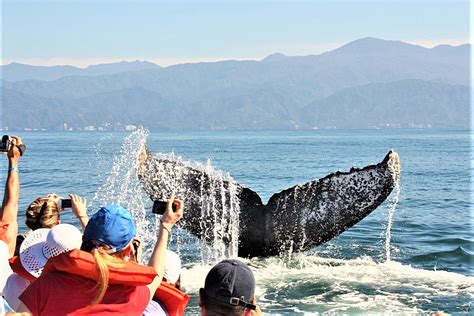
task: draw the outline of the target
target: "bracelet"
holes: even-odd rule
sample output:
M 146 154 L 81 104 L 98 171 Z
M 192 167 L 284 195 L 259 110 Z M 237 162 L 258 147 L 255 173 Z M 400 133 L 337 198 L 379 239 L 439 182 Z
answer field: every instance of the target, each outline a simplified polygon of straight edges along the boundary
M 160 226 L 161 226 L 167 231 L 170 236 L 171 234 L 171 229 L 165 226 L 162 220 L 160 218 Z
M 19 171 L 18 167 L 10 167 L 9 166 L 8 171 L 14 171 L 19 172 Z

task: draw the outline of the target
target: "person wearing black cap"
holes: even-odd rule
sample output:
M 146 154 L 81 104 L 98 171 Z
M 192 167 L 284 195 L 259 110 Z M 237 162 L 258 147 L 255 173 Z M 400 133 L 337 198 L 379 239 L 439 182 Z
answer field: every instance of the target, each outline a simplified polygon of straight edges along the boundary
M 248 266 L 239 260 L 229 259 L 220 262 L 212 268 L 206 277 L 204 288 L 200 288 L 200 299 L 201 315 L 211 316 L 216 315 L 261 315 L 261 309 L 256 305 L 255 298 L 255 280 L 252 272 Z

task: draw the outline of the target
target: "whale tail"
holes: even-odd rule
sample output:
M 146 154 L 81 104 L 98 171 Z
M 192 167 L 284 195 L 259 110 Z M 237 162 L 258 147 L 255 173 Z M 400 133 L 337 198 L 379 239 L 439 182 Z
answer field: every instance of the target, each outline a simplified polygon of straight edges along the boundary
M 238 255 L 242 257 L 265 256 L 276 255 L 286 251 L 304 251 L 330 240 L 354 225 L 373 211 L 389 196 L 400 176 L 400 159 L 396 151 L 390 151 L 380 163 L 362 168 L 352 168 L 347 172 L 334 172 L 320 179 L 286 189 L 273 195 L 265 206 L 256 192 L 237 183 L 232 179 L 210 169 L 201 168 L 172 157 L 152 156 L 145 147 L 139 159 L 139 178 L 145 190 L 153 200 L 167 198 L 172 194 L 186 201 L 186 211 L 181 226 L 206 242 L 212 244 L 219 240 L 226 246 L 238 247 Z M 238 241 L 235 240 L 235 230 L 237 230 Z M 237 213 L 238 218 L 231 217 Z
M 362 168 L 351 168 L 349 172 L 339 172 L 332 173 L 320 179 L 292 187 L 275 194 L 270 198 L 265 208 L 264 220 L 260 220 L 258 225 L 247 229 L 263 231 L 264 239 L 250 239 L 242 242 L 246 245 L 239 254 L 244 256 L 267 255 L 273 255 L 290 251 L 302 251 L 310 249 L 332 239 L 359 222 L 385 201 L 392 191 L 400 176 L 400 158 L 396 152 L 390 151 L 380 163 Z M 241 238 L 246 239 L 248 235 L 243 234 Z M 260 244 L 254 241 L 260 240 Z

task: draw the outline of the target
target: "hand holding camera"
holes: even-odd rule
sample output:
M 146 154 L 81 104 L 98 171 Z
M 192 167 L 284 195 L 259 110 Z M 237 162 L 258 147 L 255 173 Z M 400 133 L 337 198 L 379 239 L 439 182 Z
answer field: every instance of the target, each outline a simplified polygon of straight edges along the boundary
M 163 215 L 166 211 L 167 205 L 167 201 L 163 201 L 157 200 L 153 203 L 152 213 L 159 215 Z M 173 203 L 172 208 L 173 212 L 176 212 L 176 207 Z
M 183 214 L 184 203 L 182 200 L 176 199 L 173 197 L 166 202 L 162 201 L 155 201 L 154 203 L 152 212 L 156 214 L 162 214 L 161 224 L 170 234 L 172 226 L 182 218 Z
M 54 193 L 47 195 L 47 198 L 56 200 L 57 205 L 60 212 L 66 208 L 72 208 L 72 211 L 79 220 L 83 228 L 84 229 L 87 224 L 89 218 L 87 214 L 87 210 L 86 206 L 87 202 L 86 199 L 74 194 L 69 194 L 70 199 L 66 199 Z
M 0 152 L 8 153 L 7 154 L 9 158 L 12 158 L 17 159 L 25 153 L 26 149 L 26 147 L 22 142 L 21 138 L 17 136 L 14 136 L 4 135 L 0 143 Z

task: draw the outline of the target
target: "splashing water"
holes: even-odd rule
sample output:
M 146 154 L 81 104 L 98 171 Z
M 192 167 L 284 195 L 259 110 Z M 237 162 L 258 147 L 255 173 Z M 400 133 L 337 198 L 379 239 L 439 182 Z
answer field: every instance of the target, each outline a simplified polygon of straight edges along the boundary
M 400 181 L 396 182 L 394 189 L 395 193 L 396 194 L 392 194 L 392 196 L 390 200 L 389 201 L 388 206 L 387 225 L 385 237 L 385 243 L 386 261 L 390 261 L 391 259 L 391 248 L 390 244 L 391 240 L 391 231 L 393 220 L 393 215 L 395 211 L 397 205 L 399 201 L 400 191 Z
M 177 164 L 159 164 L 150 176 L 151 182 L 157 183 L 160 198 L 165 200 L 172 195 L 184 199 L 189 208 L 194 203 L 199 203 L 201 209 L 200 220 L 201 229 L 203 236 L 207 236 L 207 243 L 200 242 L 201 261 L 205 263 L 216 263 L 225 258 L 237 257 L 238 251 L 239 227 L 239 216 L 240 208 L 238 196 L 239 186 L 229 174 L 215 169 L 209 160 L 206 164 L 186 161 L 172 153 L 170 154 L 159 154 L 155 156 Z M 156 216 L 146 216 L 148 212 L 145 203 L 149 198 L 138 178 L 139 158 L 141 152 L 146 143 L 148 132 L 142 128 L 126 137 L 113 160 L 110 173 L 96 193 L 94 199 L 94 204 L 103 205 L 113 203 L 121 205 L 129 209 L 136 223 L 138 237 L 147 242 L 144 253 L 144 260 L 151 255 L 152 245 L 155 240 L 159 222 Z M 200 179 L 201 187 L 199 196 L 192 196 L 188 189 L 187 182 L 189 175 L 188 168 L 204 172 L 209 177 Z M 177 228 L 170 239 L 176 246 L 178 253 L 181 235 L 186 235 L 186 232 Z M 172 166 L 172 173 L 168 168 Z
M 185 160 L 173 154 L 156 154 L 153 160 L 160 163 L 154 163 L 151 173 L 146 175 L 146 185 L 151 187 L 154 198 L 163 199 L 171 195 L 184 199 L 187 209 L 195 207 L 200 210 L 198 223 L 201 239 L 207 241 L 201 243 L 201 258 L 204 263 L 216 263 L 224 258 L 237 257 L 238 251 L 239 223 L 240 204 L 238 196 L 240 187 L 228 173 L 215 169 L 209 160 L 206 164 Z M 190 188 L 197 185 L 199 189 L 198 193 Z M 182 226 L 187 225 L 186 220 L 182 220 Z
M 400 176 L 399 170 L 400 166 L 395 164 L 395 161 L 399 163 L 399 159 L 393 159 L 391 165 L 389 165 L 389 170 L 391 173 L 393 180 L 395 184 L 394 188 L 395 194 L 392 193 L 388 205 L 387 224 L 385 238 L 385 244 L 386 260 L 387 262 L 391 260 L 391 244 L 390 246 L 391 238 L 391 230 L 393 222 L 393 215 L 395 211 L 397 205 L 399 201 L 400 193 Z
M 96 193 L 93 199 L 93 203 L 99 205 L 118 204 L 128 209 L 131 213 L 137 227 L 137 237 L 148 242 L 156 240 L 156 220 L 152 219 L 146 217 L 146 210 L 144 202 L 148 199 L 141 186 L 138 180 L 137 174 L 138 162 L 138 155 L 145 144 L 148 133 L 145 129 L 139 129 L 127 136 L 122 144 L 119 152 L 114 157 L 110 173 Z M 148 257 L 152 247 L 146 247 L 147 251 L 144 252 L 144 258 Z

